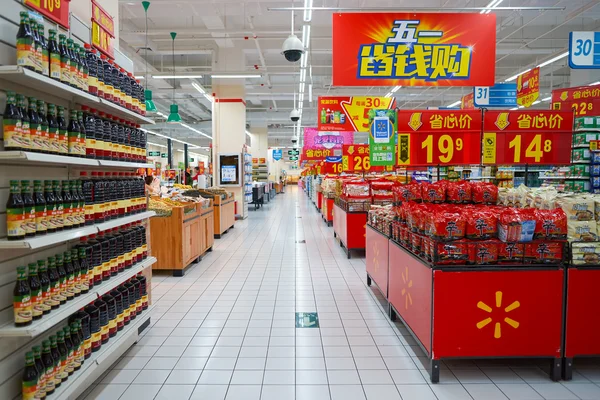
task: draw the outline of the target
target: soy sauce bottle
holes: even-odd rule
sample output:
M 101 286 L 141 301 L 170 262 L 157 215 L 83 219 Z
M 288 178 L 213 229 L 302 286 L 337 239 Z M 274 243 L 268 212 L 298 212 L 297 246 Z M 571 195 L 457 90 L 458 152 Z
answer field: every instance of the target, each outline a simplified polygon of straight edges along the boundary
M 71 330 L 71 339 L 73 343 L 75 360 L 75 366 L 76 364 L 75 370 L 80 369 L 84 362 L 83 343 L 83 336 L 81 328 L 79 321 L 75 321 L 70 324 Z
M 98 285 L 102 282 L 103 278 L 102 263 L 102 247 L 101 243 L 97 240 L 95 235 L 90 235 L 89 245 L 90 245 L 92 256 L 92 262 L 91 266 L 93 270 L 93 284 Z
M 38 26 L 38 34 L 40 42 L 41 48 L 41 73 L 45 76 L 49 76 L 49 52 L 48 45 L 46 41 L 44 30 L 45 29 L 43 24 L 39 23 Z
M 56 199 L 52 190 L 52 181 L 46 180 L 44 183 L 44 193 L 46 204 L 46 209 L 47 217 L 46 215 L 47 227 L 47 232 L 52 233 L 56 232 L 58 226 L 57 215 L 58 211 L 58 207 L 56 203 Z
M 22 400 L 31 400 L 35 399 L 36 394 L 37 390 L 37 386 L 39 375 L 35 365 L 34 359 L 33 352 L 27 352 L 25 358 L 26 364 L 25 368 L 23 372 L 22 385 Z
M 78 249 L 80 266 L 82 278 L 81 284 L 82 286 L 82 293 L 86 293 L 90 291 L 88 290 L 93 287 L 93 271 L 90 266 L 88 254 L 88 248 L 91 246 L 87 245 Z
M 69 180 L 62 180 L 62 189 L 60 195 L 62 199 L 63 211 L 63 216 L 62 221 L 64 230 L 68 230 L 73 228 L 73 200 L 71 194 L 69 190 Z
M 68 365 L 69 358 L 68 350 L 66 346 L 64 338 L 64 334 L 62 330 L 57 331 L 57 345 L 58 351 L 60 355 L 60 377 L 62 382 L 68 381 L 69 372 Z
M 20 12 L 20 23 L 16 38 L 17 40 L 17 65 L 30 70 L 35 71 L 35 49 L 34 38 L 29 21 L 28 12 Z
M 60 143 L 61 151 L 60 151 L 62 155 L 70 155 L 69 148 L 69 142 L 67 122 L 65 116 L 65 111 L 62 106 L 58 106 L 58 115 L 56 120 L 58 125 L 59 143 Z
M 82 157 L 84 155 L 81 150 L 80 144 L 81 138 L 80 128 L 77 119 L 77 110 L 71 110 L 70 115 L 69 122 L 67 127 L 69 148 L 69 155 L 78 157 Z
M 30 20 L 30 24 L 34 39 L 34 46 L 35 50 L 34 54 L 35 66 L 35 71 L 41 74 L 42 72 L 42 46 L 38 30 L 38 24 L 34 21 Z
M 42 299 L 43 315 L 50 314 L 52 306 L 50 282 L 49 278 L 46 264 L 44 260 L 38 260 L 38 272 L 42 294 Z
M 57 31 L 50 28 L 49 33 L 48 47 L 49 59 L 49 74 L 50 78 L 57 81 L 61 81 L 61 57 L 59 47 L 56 38 Z
M 124 318 L 124 325 L 128 325 L 130 323 L 131 319 L 131 311 L 130 313 L 131 302 L 129 294 L 129 289 L 123 284 L 124 285 L 120 285 L 117 289 L 122 295 L 123 314 Z
M 50 340 L 44 340 L 42 343 L 42 349 L 41 360 L 43 364 L 46 376 L 46 395 L 50 395 L 54 393 L 55 389 L 56 382 L 55 373 L 55 362 L 52 356 L 51 351 L 50 344 Z
M 117 289 L 119 288 L 115 288 L 109 293 L 115 301 L 117 317 L 116 319 L 117 325 L 117 331 L 121 331 L 124 327 L 124 316 L 123 301 L 123 297 L 122 293 Z
M 56 203 L 56 219 L 55 217 L 57 231 L 62 231 L 64 228 L 64 202 L 63 198 L 61 194 L 61 185 L 59 180 L 53 180 L 52 183 L 53 190 Z
M 101 334 L 100 315 L 100 311 L 94 303 L 90 303 L 89 305 L 85 307 L 85 311 L 89 316 L 90 320 L 89 324 L 90 328 L 90 332 L 91 352 L 96 352 L 101 348 L 102 342 Z
M 79 88 L 77 83 L 78 79 L 77 68 L 77 61 L 74 54 L 73 40 L 69 38 L 66 41 L 67 45 L 66 46 L 66 51 L 68 55 L 69 60 L 68 64 L 69 68 L 70 80 L 69 85 L 75 88 Z
M 90 357 L 92 352 L 91 347 L 91 341 L 90 320 L 90 316 L 87 312 L 82 309 L 76 315 L 78 319 L 80 332 L 82 338 L 83 348 L 83 354 L 85 360 Z
M 61 358 L 61 354 L 58 348 L 56 335 L 51 335 L 49 338 L 51 345 L 50 349 L 52 358 L 54 361 L 55 370 L 54 376 L 55 384 L 55 388 L 60 387 L 62 381 Z
M 61 332 L 60 330 L 58 334 L 63 333 L 64 342 L 67 353 L 67 360 L 66 371 L 70 377 L 74 372 L 75 368 L 73 343 L 71 339 L 70 330 L 69 326 L 65 326 Z
M 75 43 L 73 44 L 72 53 L 73 59 L 75 60 L 76 72 L 76 85 L 80 90 L 84 90 L 83 81 L 83 66 L 80 57 L 80 48 L 79 44 Z
M 19 113 L 21 122 L 20 129 L 21 135 L 23 142 L 23 149 L 25 149 L 30 152 L 32 148 L 32 139 L 30 133 L 30 123 L 29 118 L 25 104 L 25 97 L 19 93 L 17 96 L 17 109 Z
M 149 306 L 147 290 L 147 280 L 145 276 L 141 273 L 137 274 L 137 278 L 140 283 L 140 289 L 142 300 L 142 310 L 147 310 Z
M 38 100 L 37 105 L 38 115 L 41 127 L 41 134 L 42 136 L 44 149 L 42 150 L 46 153 L 55 153 L 51 140 L 49 130 L 48 122 L 46 116 L 46 104 L 43 100 Z
M 60 289 L 59 300 L 61 305 L 65 304 L 69 297 L 67 281 L 67 273 L 64 267 L 64 262 L 63 258 L 61 254 L 56 254 L 56 268 L 58 272 Z
M 31 147 L 30 151 L 42 153 L 45 151 L 44 139 L 42 138 L 41 123 L 37 111 L 37 106 L 35 97 L 28 97 L 28 107 L 29 129 L 29 134 L 31 141 Z
M 99 84 L 98 79 L 98 58 L 96 54 L 95 50 L 96 49 L 92 50 L 91 44 L 85 43 L 84 48 L 86 64 L 88 68 L 88 92 L 93 95 L 98 96 L 98 88 Z
M 70 54 L 67 45 L 67 39 L 65 34 L 59 34 L 59 44 L 58 46 L 60 55 L 61 63 L 61 75 L 60 79 L 61 83 L 65 84 L 70 86 L 72 82 L 71 73 L 70 63 L 71 65 Z
M 30 186 L 30 182 L 27 180 L 23 180 L 21 183 L 21 196 L 23 201 L 24 211 L 23 215 L 24 215 L 23 225 L 25 230 L 25 237 L 34 237 L 36 234 L 36 220 L 35 205 L 32 194 Z
M 107 307 L 108 315 L 108 319 L 109 337 L 114 337 L 117 333 L 117 308 L 115 299 L 108 293 L 102 296 L 102 300 L 106 303 Z
M 100 242 L 102 250 L 102 280 L 105 281 L 109 280 L 111 276 L 110 257 L 111 257 L 110 252 L 110 243 L 109 241 L 101 231 L 96 239 Z
M 58 309 L 61 303 L 62 298 L 60 284 L 60 276 L 57 268 L 56 267 L 56 257 L 48 257 L 48 275 L 50 283 L 50 302 L 52 310 Z
M 125 288 L 128 290 L 129 294 L 129 307 L 130 319 L 133 320 L 136 318 L 137 314 L 136 300 L 135 287 L 131 281 L 128 281 L 124 283 Z
M 98 298 L 93 304 L 98 308 L 99 312 L 100 328 L 102 344 L 108 343 L 109 339 L 109 328 L 108 307 L 106 303 L 102 298 Z
M 77 249 L 71 249 L 70 254 L 71 252 L 71 262 L 73 266 L 74 274 L 74 291 L 76 297 L 81 295 L 82 293 L 81 278 L 82 280 L 81 267 Z
M 31 292 L 27 278 L 27 274 L 24 266 L 19 266 L 17 269 L 17 280 L 13 292 L 13 303 L 15 326 L 18 327 L 29 326 L 32 322 L 32 315 Z
M 25 218 L 25 208 L 20 188 L 19 181 L 15 180 L 10 180 L 10 193 L 6 205 L 7 240 L 20 240 L 24 239 L 26 235 Z
M 47 395 L 46 390 L 46 379 L 47 381 L 46 371 L 43 363 L 41 359 L 41 346 L 37 345 L 32 347 L 34 358 L 34 362 L 38 375 L 37 389 L 35 397 L 37 399 L 45 399 Z
M 28 279 L 30 291 L 32 312 L 32 319 L 37 320 L 41 319 L 44 311 L 41 286 L 38 274 L 38 268 L 36 263 L 30 263 L 28 266 Z
M 67 294 L 67 300 L 71 300 L 75 297 L 76 293 L 75 288 L 75 271 L 72 263 L 70 250 L 63 253 L 63 257 L 64 263 L 63 261 L 64 269 L 66 274 Z
M 7 101 L 3 116 L 3 130 L 4 148 L 6 151 L 19 150 L 26 150 L 27 148 L 21 133 L 21 120 L 16 101 L 16 94 L 12 91 L 6 91 Z
M 49 138 L 50 148 L 51 153 L 56 154 L 62 154 L 62 149 L 59 134 L 59 126 L 57 121 L 56 106 L 53 104 L 48 104 L 46 117 L 47 121 Z

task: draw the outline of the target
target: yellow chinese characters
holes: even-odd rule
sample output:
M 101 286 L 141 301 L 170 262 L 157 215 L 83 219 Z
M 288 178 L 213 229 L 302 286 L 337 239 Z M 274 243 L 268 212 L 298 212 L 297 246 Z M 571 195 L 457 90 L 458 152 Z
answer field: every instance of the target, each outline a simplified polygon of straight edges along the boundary
M 430 121 L 431 129 L 470 129 L 473 118 L 467 114 L 462 114 L 459 116 L 453 113 L 443 116 L 439 114 L 435 114 L 430 117 Z
M 546 113 L 540 113 L 532 117 L 530 114 L 522 114 L 517 118 L 517 122 L 519 129 L 528 129 L 532 128 L 539 129 L 560 129 L 563 121 L 563 117 L 557 114 L 553 114 L 548 117 Z

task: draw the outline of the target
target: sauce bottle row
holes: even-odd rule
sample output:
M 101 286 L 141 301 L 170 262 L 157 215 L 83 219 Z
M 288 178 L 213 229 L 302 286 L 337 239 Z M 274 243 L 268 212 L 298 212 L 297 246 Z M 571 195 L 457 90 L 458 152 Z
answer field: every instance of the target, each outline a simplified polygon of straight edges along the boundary
M 137 125 L 85 106 L 79 111 L 70 109 L 68 121 L 64 107 L 46 103 L 32 97 L 28 98 L 27 106 L 23 95 L 7 90 L 7 102 L 3 116 L 3 131 L 4 149 L 81 157 L 92 159 L 132 162 L 146 162 L 146 133 Z
M 127 270 L 147 257 L 146 231 L 143 225 L 127 225 L 119 229 L 113 229 L 83 238 L 79 244 L 72 249 L 29 265 L 27 269 L 23 266 L 17 267 L 17 279 L 13 293 L 13 303 L 15 326 L 20 327 L 30 325 L 32 321 L 41 319 L 69 301 L 88 292 L 92 288 Z
M 144 88 L 132 73 L 126 71 L 107 56 L 103 54 L 99 56 L 97 50 L 87 43 L 82 47 L 72 39 L 63 34 L 59 34 L 57 39 L 57 31 L 50 28 L 48 41 L 45 36 L 44 25 L 29 18 L 28 12 L 20 12 L 20 27 L 17 33 L 17 65 L 39 73 L 62 83 L 107 100 L 142 115 L 146 115 Z

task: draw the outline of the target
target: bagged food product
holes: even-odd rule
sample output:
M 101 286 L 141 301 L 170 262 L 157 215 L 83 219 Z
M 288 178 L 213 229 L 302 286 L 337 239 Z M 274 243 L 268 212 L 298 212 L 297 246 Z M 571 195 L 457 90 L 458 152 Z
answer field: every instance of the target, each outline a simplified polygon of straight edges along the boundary
M 600 176 L 600 164 L 593 164 L 595 165 L 591 165 L 590 172 L 591 175 L 594 176 Z
M 371 181 L 371 193 L 374 199 L 393 199 L 393 194 L 392 189 L 394 186 L 394 182 L 389 181 L 385 180 L 386 181 Z
M 466 204 L 471 202 L 472 198 L 471 184 L 467 181 L 461 181 L 457 182 L 448 182 L 446 189 L 446 201 L 450 203 Z
M 432 260 L 432 254 L 431 250 L 433 241 L 433 239 L 427 237 L 423 237 L 422 240 L 423 258 L 424 256 L 425 260 L 430 261 Z
M 476 184 L 473 184 L 471 188 L 472 192 L 472 198 L 473 202 L 477 203 L 490 204 L 496 204 L 498 197 L 498 189 L 493 183 L 487 183 L 481 182 Z
M 600 221 L 600 196 L 597 195 L 593 195 L 594 203 L 594 209 L 595 219 L 596 221 Z
M 519 264 L 524 262 L 525 244 L 521 243 L 513 243 L 515 242 L 508 243 L 500 242 L 500 240 L 497 244 L 498 252 L 498 262 L 501 264 Z
M 600 242 L 591 242 L 589 243 L 573 243 L 571 248 L 572 260 L 573 265 L 600 265 Z
M 440 182 L 431 183 L 423 182 L 421 185 L 421 195 L 424 202 L 435 203 L 443 203 L 446 199 L 446 181 L 438 181 Z
M 361 181 L 351 181 L 343 183 L 343 195 L 353 198 L 359 198 L 370 197 L 370 188 L 369 183 Z
M 596 221 L 573 221 L 569 220 L 567 223 L 568 233 L 568 240 L 571 242 L 580 242 L 584 241 L 586 242 L 595 241 L 598 239 L 597 234 L 597 228 Z
M 458 240 L 464 238 L 466 230 L 466 218 L 460 207 L 456 207 L 438 206 L 434 205 L 430 207 L 430 212 L 428 216 L 430 220 L 429 230 L 425 232 L 436 240 L 445 241 L 449 241 Z
M 530 242 L 533 238 L 536 226 L 536 218 L 534 213 L 535 209 L 525 209 L 507 208 L 500 212 L 498 222 L 498 238 L 504 242 Z
M 410 192 L 406 195 L 407 197 L 406 201 L 413 201 L 418 202 L 422 201 L 421 188 L 421 184 L 417 182 L 412 182 L 406 185 L 409 191 Z
M 565 212 L 559 208 L 551 210 L 545 210 L 537 209 L 535 210 L 536 224 L 534 235 L 534 239 L 543 239 L 566 240 L 568 231 L 567 226 L 567 218 Z
M 468 249 L 468 241 L 464 240 L 459 240 L 452 242 L 434 242 L 436 254 L 435 255 L 434 260 L 436 264 L 444 265 L 453 264 L 467 264 L 469 256 Z
M 498 244 L 497 240 L 491 239 L 490 240 L 471 242 L 468 245 L 468 252 L 469 256 L 468 263 L 472 265 L 477 265 L 496 264 L 498 260 Z
M 571 195 L 558 198 L 557 203 L 565 212 L 569 221 L 589 221 L 594 219 L 595 204 L 594 200 L 591 196 L 577 195 Z
M 411 237 L 411 248 L 414 254 L 421 255 L 422 252 L 423 238 L 424 237 L 419 234 L 413 233 Z
M 563 258 L 563 253 L 565 242 L 555 241 L 536 241 L 525 244 L 525 263 L 542 264 L 557 264 L 562 262 Z
M 496 214 L 497 210 L 490 207 L 473 207 L 471 208 L 467 208 L 464 213 L 466 217 L 466 237 L 470 239 L 478 239 L 480 240 L 493 238 L 497 237 L 497 227 L 498 219 Z

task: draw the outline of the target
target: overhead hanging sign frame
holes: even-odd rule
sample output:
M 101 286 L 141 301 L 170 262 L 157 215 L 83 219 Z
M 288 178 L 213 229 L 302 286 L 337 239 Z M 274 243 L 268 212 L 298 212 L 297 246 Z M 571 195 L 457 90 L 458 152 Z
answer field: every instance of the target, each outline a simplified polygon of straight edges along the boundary
M 391 97 L 363 96 L 320 96 L 318 99 L 318 131 L 363 132 L 369 132 L 370 126 L 369 118 L 374 115 L 374 109 L 394 109 L 396 106 L 395 98 Z

